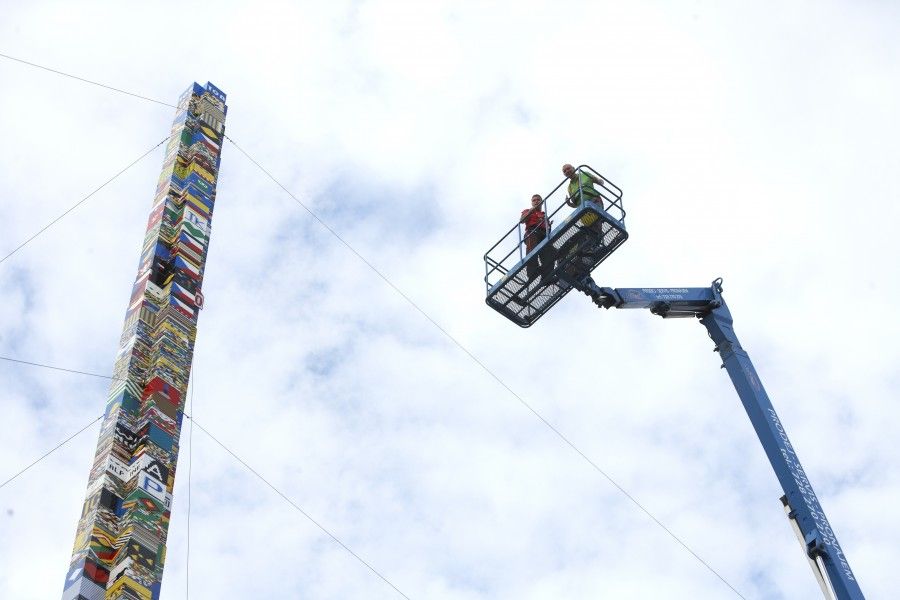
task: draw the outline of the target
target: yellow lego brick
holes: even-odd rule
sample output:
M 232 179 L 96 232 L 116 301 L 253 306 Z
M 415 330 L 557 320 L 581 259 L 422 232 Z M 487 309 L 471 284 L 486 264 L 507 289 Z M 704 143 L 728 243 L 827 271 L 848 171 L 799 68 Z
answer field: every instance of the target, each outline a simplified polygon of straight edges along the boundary
M 106 596 L 109 600 L 121 597 L 126 591 L 137 596 L 142 600 L 152 600 L 152 595 L 150 590 L 127 575 L 121 575 L 107 590 Z

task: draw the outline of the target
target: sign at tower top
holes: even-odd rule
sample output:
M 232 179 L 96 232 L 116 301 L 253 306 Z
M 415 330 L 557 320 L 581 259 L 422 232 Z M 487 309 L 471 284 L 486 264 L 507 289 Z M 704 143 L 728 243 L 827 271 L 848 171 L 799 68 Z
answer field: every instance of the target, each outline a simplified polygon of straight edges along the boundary
M 226 100 L 226 94 L 216 87 L 216 86 L 209 82 L 207 82 L 205 90 L 209 92 L 215 97 L 223 102 L 227 101 Z

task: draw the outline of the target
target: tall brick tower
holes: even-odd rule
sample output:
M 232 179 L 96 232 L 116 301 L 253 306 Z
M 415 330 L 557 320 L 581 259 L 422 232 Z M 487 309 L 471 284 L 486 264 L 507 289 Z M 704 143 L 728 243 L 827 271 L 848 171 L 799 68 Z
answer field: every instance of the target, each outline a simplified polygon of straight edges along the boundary
M 209 239 L 226 112 L 225 94 L 208 82 L 205 87 L 195 83 L 181 96 L 146 232 L 138 272 L 128 308 L 99 439 L 62 598 L 66 600 L 130 599 L 157 600 L 160 593 L 185 396 L 190 374 L 198 313 L 202 305 L 201 289 Z

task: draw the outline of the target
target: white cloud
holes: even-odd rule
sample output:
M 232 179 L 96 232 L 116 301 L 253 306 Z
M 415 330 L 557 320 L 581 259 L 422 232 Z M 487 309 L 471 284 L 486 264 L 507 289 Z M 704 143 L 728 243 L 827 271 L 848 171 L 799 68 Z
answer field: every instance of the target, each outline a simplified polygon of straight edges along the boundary
M 133 6 L 49 3 L 7 8 L 1 25 L 6 53 L 170 102 L 193 80 L 214 82 L 229 94 L 228 133 L 314 211 L 748 598 L 814 597 L 818 591 L 777 502 L 781 491 L 703 328 L 693 321 L 662 321 L 645 312 L 601 311 L 574 293 L 534 327 L 521 331 L 484 306 L 481 256 L 535 193 L 553 189 L 563 161 L 590 163 L 624 189 L 631 239 L 594 274 L 603 286 L 702 286 L 722 275 L 738 333 L 754 360 L 867 596 L 889 596 L 900 521 L 884 508 L 900 498 L 896 452 L 898 327 L 890 302 L 896 295 L 897 149 L 896 8 L 875 3 L 789 7 L 765 3 L 741 11 L 698 1 L 686 8 L 648 3 L 275 3 L 250 8 L 236 3 Z M 229 145 L 225 144 L 195 360 L 197 420 L 412 598 L 734 597 L 730 591 Z M 109 373 L 161 158 L 156 152 L 0 266 L 0 349 L 5 356 Z M 0 64 L 0 253 L 5 253 L 167 134 L 172 110 L 3 60 Z M 397 594 L 195 429 L 192 460 L 191 597 L 396 598 Z M 96 438 L 92 430 L 0 491 L 0 597 L 43 598 L 59 594 Z M 101 412 L 106 385 L 90 378 L 0 363 L 7 431 L 0 439 L 0 472 L 12 473 Z M 187 444 L 184 436 L 162 597 L 184 598 Z

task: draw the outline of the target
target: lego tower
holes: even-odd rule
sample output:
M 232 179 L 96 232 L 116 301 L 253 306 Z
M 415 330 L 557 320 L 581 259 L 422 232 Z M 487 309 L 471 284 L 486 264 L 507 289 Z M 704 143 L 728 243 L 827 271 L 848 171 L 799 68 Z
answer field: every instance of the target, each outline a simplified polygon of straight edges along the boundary
M 159 598 L 185 399 L 191 367 L 198 313 L 202 305 L 201 288 L 209 239 L 226 111 L 225 94 L 208 82 L 205 87 L 194 83 L 180 98 L 146 232 L 138 272 L 128 308 L 99 439 L 62 598 L 68 600 L 128 599 L 155 600 Z

